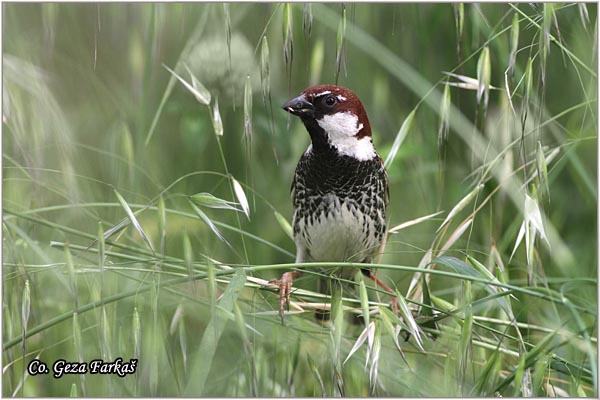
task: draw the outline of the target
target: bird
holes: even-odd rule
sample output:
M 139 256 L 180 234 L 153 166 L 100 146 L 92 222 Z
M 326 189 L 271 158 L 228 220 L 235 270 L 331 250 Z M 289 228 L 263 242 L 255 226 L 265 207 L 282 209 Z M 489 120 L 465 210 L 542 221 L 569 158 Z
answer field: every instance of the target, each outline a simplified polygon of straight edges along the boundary
M 291 114 L 300 118 L 310 136 L 311 142 L 297 164 L 292 182 L 291 193 L 293 208 L 292 230 L 296 249 L 296 263 L 313 262 L 356 262 L 365 264 L 362 273 L 392 295 L 392 308 L 397 312 L 397 300 L 393 291 L 372 272 L 367 266 L 378 253 L 386 237 L 386 211 L 389 201 L 389 187 L 387 173 L 382 159 L 374 148 L 370 123 L 363 105 L 358 96 L 349 89 L 336 85 L 324 84 L 307 88 L 298 96 L 285 103 L 282 108 Z M 289 305 L 293 280 L 301 275 L 299 270 L 282 273 L 281 279 L 275 279 L 270 282 L 279 288 L 279 313 L 283 321 L 285 304 Z M 341 267 L 332 272 L 340 277 L 351 278 L 357 269 Z

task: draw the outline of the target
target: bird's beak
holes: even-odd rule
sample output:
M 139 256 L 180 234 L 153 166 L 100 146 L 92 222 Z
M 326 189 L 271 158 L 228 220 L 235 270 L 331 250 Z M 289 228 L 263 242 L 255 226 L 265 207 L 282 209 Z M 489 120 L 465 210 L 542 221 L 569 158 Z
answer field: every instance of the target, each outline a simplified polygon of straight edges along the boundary
M 282 106 L 283 109 L 289 112 L 294 115 L 301 116 L 307 114 L 313 113 L 313 106 L 310 101 L 306 98 L 305 94 L 301 94 L 301 95 L 297 97 L 290 100 Z

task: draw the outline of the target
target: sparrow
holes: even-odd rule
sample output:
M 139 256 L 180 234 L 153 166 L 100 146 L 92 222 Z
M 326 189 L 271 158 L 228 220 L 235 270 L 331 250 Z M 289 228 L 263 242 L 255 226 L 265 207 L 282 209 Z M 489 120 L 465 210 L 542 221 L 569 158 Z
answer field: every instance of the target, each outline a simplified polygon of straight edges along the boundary
M 331 85 L 311 86 L 283 105 L 284 110 L 300 118 L 311 138 L 311 143 L 301 157 L 295 170 L 291 191 L 294 212 L 292 224 L 294 240 L 296 245 L 296 263 L 311 262 L 355 262 L 369 264 L 382 246 L 386 235 L 386 209 L 389 202 L 388 178 L 383 161 L 374 148 L 369 120 L 363 105 L 357 95 L 347 88 Z M 281 278 L 272 281 L 279 289 L 279 315 L 283 318 L 285 304 L 289 306 L 289 302 L 293 279 L 300 275 L 299 271 L 284 272 Z M 397 300 L 392 290 L 366 266 L 360 271 L 392 295 L 392 306 L 397 312 Z M 337 268 L 334 273 L 341 277 L 350 278 L 355 274 L 355 268 Z

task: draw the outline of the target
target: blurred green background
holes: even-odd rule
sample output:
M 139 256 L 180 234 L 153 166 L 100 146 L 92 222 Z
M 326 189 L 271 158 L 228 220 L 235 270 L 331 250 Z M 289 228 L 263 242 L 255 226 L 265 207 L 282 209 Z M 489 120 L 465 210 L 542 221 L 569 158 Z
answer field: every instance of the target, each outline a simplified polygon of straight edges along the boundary
M 597 395 L 597 4 L 375 4 L 231 3 L 227 4 L 3 3 L 3 396 L 335 396 L 386 396 Z M 294 243 L 284 231 L 292 213 L 289 190 L 295 166 L 310 140 L 301 123 L 279 108 L 285 101 L 315 83 L 338 83 L 357 93 L 367 109 L 377 150 L 388 163 L 390 186 L 389 228 L 443 210 L 439 215 L 390 235 L 380 264 L 424 268 L 435 256 L 445 256 L 434 269 L 459 273 L 460 279 L 431 274 L 423 296 L 408 290 L 413 277 L 422 288 L 423 275 L 399 268 L 380 269 L 378 275 L 397 288 L 417 315 L 425 350 L 418 349 L 414 335 L 396 350 L 392 326 L 409 324 L 373 314 L 375 342 L 350 353 L 363 327 L 341 322 L 318 323 L 311 308 L 282 322 L 277 315 L 277 296 L 258 280 L 234 278 L 220 264 L 245 270 L 247 277 L 270 280 L 284 272 L 277 264 L 293 263 Z M 121 378 L 115 375 L 26 376 L 26 364 L 36 357 L 50 365 L 60 357 L 73 361 L 110 360 L 139 358 L 137 373 Z M 479 265 L 494 278 L 514 287 L 509 293 L 468 281 Z M 314 301 L 316 279 L 309 274 L 295 282 L 302 289 L 294 300 Z M 217 100 L 224 134 L 214 135 L 214 105 Z M 231 178 L 240 183 L 249 205 L 249 217 L 239 211 L 244 203 Z M 511 259 L 524 219 L 531 228 Z M 343 298 L 359 299 L 358 286 L 345 285 Z M 218 206 L 238 209 L 209 208 L 207 194 L 191 199 L 197 193 L 212 193 Z M 393 160 L 389 157 L 394 141 L 405 134 Z M 435 325 L 425 311 L 432 309 L 441 316 Z M 194 93 L 211 94 L 208 107 Z M 536 207 L 523 207 L 527 192 Z M 445 228 L 437 230 L 458 203 Z M 368 282 L 371 302 L 378 298 Z

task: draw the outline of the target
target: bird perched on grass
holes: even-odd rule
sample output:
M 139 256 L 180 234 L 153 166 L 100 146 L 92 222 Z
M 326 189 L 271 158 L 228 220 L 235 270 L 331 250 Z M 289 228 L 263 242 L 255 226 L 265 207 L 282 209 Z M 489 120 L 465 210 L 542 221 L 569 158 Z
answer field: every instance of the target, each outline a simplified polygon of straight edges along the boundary
M 310 135 L 311 143 L 301 158 L 296 168 L 292 183 L 293 217 L 293 234 L 297 250 L 295 263 L 310 262 L 347 262 L 370 263 L 383 243 L 386 233 L 386 210 L 389 200 L 388 181 L 383 162 L 373 146 L 370 123 L 364 108 L 358 96 L 347 88 L 331 85 L 319 85 L 308 88 L 282 106 L 284 110 L 300 118 Z M 271 282 L 279 286 L 279 313 L 283 317 L 284 305 L 289 302 L 293 279 L 299 276 L 300 271 L 285 272 L 280 279 Z M 366 266 L 360 270 L 378 285 L 393 295 L 393 291 L 375 276 L 373 272 Z M 353 268 L 340 268 L 335 273 L 347 278 L 353 276 Z M 397 310 L 397 299 L 392 297 L 392 306 Z

